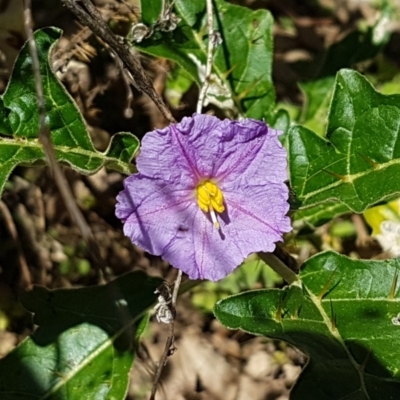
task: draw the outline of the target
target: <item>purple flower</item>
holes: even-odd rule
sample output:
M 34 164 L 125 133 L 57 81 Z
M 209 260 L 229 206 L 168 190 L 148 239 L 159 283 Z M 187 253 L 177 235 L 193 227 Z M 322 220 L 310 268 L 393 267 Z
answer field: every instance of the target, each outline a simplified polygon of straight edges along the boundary
M 250 253 L 259 251 L 272 252 L 276 242 L 282 239 L 282 234 L 291 230 L 290 221 L 286 214 L 288 210 L 288 189 L 284 182 L 287 178 L 286 152 L 278 140 L 279 131 L 270 128 L 263 122 L 249 119 L 242 121 L 221 120 L 209 115 L 195 114 L 178 123 L 146 134 L 142 142 L 141 153 L 137 160 L 138 173 L 130 176 L 124 182 L 124 189 L 117 197 L 116 215 L 124 222 L 124 233 L 136 244 L 151 254 L 158 255 L 189 275 L 190 279 L 207 279 L 215 281 L 223 278 L 234 270 Z

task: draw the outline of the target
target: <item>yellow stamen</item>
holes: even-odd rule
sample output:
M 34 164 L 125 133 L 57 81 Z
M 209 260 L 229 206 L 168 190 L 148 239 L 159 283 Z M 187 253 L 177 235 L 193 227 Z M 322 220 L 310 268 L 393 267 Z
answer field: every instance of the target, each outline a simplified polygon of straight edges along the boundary
M 197 201 L 198 205 L 202 211 L 210 213 L 211 220 L 216 228 L 219 229 L 220 225 L 217 220 L 215 212 L 220 213 L 224 212 L 225 208 L 224 203 L 223 193 L 216 184 L 208 180 L 203 182 L 197 186 Z

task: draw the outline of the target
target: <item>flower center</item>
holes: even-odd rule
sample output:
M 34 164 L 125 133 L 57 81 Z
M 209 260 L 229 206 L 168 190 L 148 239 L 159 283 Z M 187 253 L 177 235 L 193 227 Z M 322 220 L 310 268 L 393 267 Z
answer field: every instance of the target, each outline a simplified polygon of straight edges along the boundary
M 199 208 L 205 212 L 209 212 L 213 223 L 218 230 L 220 226 L 217 220 L 215 212 L 220 213 L 224 212 L 225 208 L 223 202 L 224 201 L 223 194 L 219 187 L 214 183 L 208 180 L 206 180 L 197 186 L 197 201 Z

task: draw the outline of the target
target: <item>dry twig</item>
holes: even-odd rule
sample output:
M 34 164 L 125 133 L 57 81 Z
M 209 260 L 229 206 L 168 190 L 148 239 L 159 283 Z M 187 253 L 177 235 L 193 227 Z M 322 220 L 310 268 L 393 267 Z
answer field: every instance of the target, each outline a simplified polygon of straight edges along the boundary
M 32 279 L 30 271 L 25 257 L 23 251 L 19 238 L 17 230 L 10 212 L 8 208 L 4 202 L 0 199 L 0 212 L 3 216 L 5 224 L 10 236 L 13 241 L 18 253 L 18 260 L 20 269 L 19 284 L 19 288 L 23 290 L 28 289 L 32 286 Z
M 207 57 L 206 66 L 206 71 L 204 81 L 202 86 L 200 92 L 197 104 L 196 111 L 199 115 L 201 113 L 205 97 L 209 86 L 211 75 L 212 70 L 213 54 L 214 47 L 216 43 L 215 34 L 213 26 L 213 9 L 212 0 L 207 0 L 207 22 L 209 38 L 208 43 Z
M 53 67 L 54 71 L 62 70 L 75 55 L 80 52 L 85 52 L 82 49 L 83 44 L 88 40 L 92 33 L 87 27 L 83 27 L 79 32 L 69 39 L 68 45 L 61 49 L 56 50 L 53 54 L 52 58 L 54 59 Z M 92 55 L 88 55 L 88 59 L 89 57 Z
M 34 39 L 32 27 L 31 4 L 31 0 L 24 0 L 24 21 L 28 39 L 28 43 L 31 56 L 37 96 L 37 100 L 39 111 L 39 140 L 41 141 L 50 168 L 57 186 L 64 201 L 67 209 L 71 217 L 75 222 L 80 230 L 83 237 L 87 243 L 90 251 L 94 259 L 96 268 L 101 272 L 104 279 L 107 275 L 106 266 L 104 261 L 100 254 L 100 250 L 95 240 L 90 228 L 76 204 L 74 197 L 63 172 L 56 159 L 49 128 L 45 125 L 46 114 L 43 87 L 36 44 Z
M 45 122 L 46 117 L 46 113 L 42 80 L 36 43 L 33 35 L 32 26 L 31 0 L 24 0 L 24 20 L 32 62 L 39 113 L 39 140 L 41 141 L 50 168 L 53 174 L 54 179 L 62 198 L 73 221 L 74 220 L 87 244 L 97 270 L 102 281 L 109 281 L 111 278 L 107 270 L 105 260 L 101 257 L 100 249 L 89 226 L 85 220 L 77 205 L 71 189 L 61 168 L 57 161 L 51 138 L 50 131 Z M 114 287 L 113 291 L 110 295 L 110 300 L 115 301 L 116 309 L 116 313 L 129 329 L 125 330 L 123 339 L 127 344 L 131 343 L 134 336 L 134 326 L 132 326 L 131 316 L 127 307 L 121 304 L 122 295 L 118 289 Z
M 182 277 L 182 271 L 178 269 L 178 274 L 174 284 L 174 287 L 172 295 L 170 309 L 171 313 L 171 317 L 168 323 L 168 329 L 169 331 L 162 356 L 158 364 L 156 372 L 154 377 L 152 389 L 151 394 L 149 400 L 154 400 L 162 372 L 166 364 L 168 357 L 172 355 L 176 349 L 174 345 L 174 333 L 176 310 L 176 303 Z
M 90 0 L 81 0 L 85 7 L 79 6 L 75 0 L 61 0 L 64 4 L 78 19 L 83 26 L 87 26 L 109 46 L 120 58 L 126 67 L 132 79 L 132 84 L 139 90 L 147 94 L 157 106 L 160 111 L 163 115 L 170 123 L 176 122 L 171 113 L 161 98 L 156 92 L 150 79 L 140 64 L 132 54 L 124 43 L 112 32 Z

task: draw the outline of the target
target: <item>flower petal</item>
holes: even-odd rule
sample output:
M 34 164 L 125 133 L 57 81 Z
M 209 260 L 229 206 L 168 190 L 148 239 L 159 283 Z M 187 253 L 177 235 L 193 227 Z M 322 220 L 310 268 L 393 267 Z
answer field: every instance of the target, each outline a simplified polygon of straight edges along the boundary
M 174 239 L 179 231 L 187 229 L 186 220 L 197 208 L 192 192 L 178 186 L 174 186 L 166 184 L 164 182 L 145 177 L 140 174 L 135 174 L 127 178 L 124 182 L 125 189 L 117 196 L 116 216 L 124 222 L 124 232 L 126 236 L 130 237 L 131 241 L 150 253 L 156 255 L 162 255 L 165 247 Z
M 279 131 L 270 128 L 263 122 L 253 120 L 235 121 L 226 120 L 222 121 L 212 116 L 195 114 L 192 118 L 184 118 L 181 123 L 146 134 L 142 142 L 142 151 L 137 161 L 139 173 L 128 178 L 125 182 L 125 189 L 118 197 L 117 216 L 125 222 L 124 230 L 133 242 L 152 254 L 160 255 L 175 267 L 187 273 L 191 279 L 209 279 L 215 281 L 223 278 L 231 272 L 252 252 L 274 250 L 276 242 L 282 239 L 283 233 L 291 230 L 290 221 L 286 214 L 288 210 L 288 189 L 284 182 L 287 178 L 286 152 L 278 140 Z M 208 179 L 223 191 L 225 211 L 217 215 L 220 229 L 215 228 L 209 214 L 201 211 L 196 202 L 196 186 Z
M 264 122 L 248 119 L 241 121 L 221 120 L 210 115 L 194 114 L 192 118 L 186 117 L 178 124 L 173 124 L 166 128 L 148 133 L 142 141 L 142 151 L 137 160 L 138 169 L 144 175 L 172 182 L 179 180 L 193 187 L 201 180 L 211 178 L 221 181 L 228 180 L 232 175 L 235 182 L 237 177 L 245 172 L 253 178 L 267 179 L 272 182 L 281 182 L 287 178 L 286 165 L 286 152 L 277 138 L 280 132 L 268 127 Z M 241 176 L 242 181 L 248 178 Z
M 246 192 L 227 193 L 225 198 L 228 210 L 219 216 L 220 230 L 215 229 L 206 214 L 199 209 L 186 222 L 189 229 L 173 239 L 164 250 L 162 257 L 176 267 L 188 274 L 190 279 L 208 279 L 214 281 L 222 279 L 240 265 L 249 254 L 260 251 L 271 252 L 275 249 L 275 243 L 281 240 L 283 233 L 291 230 L 290 219 L 286 216 L 289 206 L 286 200 L 288 191 L 287 186 L 271 185 L 267 191 L 264 186 L 257 186 L 251 187 L 251 196 Z
M 225 196 L 227 207 L 226 211 L 229 216 L 231 223 L 227 228 L 235 230 L 239 241 L 242 243 L 246 235 L 250 235 L 251 240 L 259 236 L 263 236 L 264 246 L 254 249 L 251 244 L 252 252 L 261 251 L 269 251 L 270 245 L 266 242 L 273 243 L 282 240 L 282 234 L 291 231 L 290 218 L 286 216 L 289 209 L 289 205 L 287 201 L 288 193 L 288 189 L 285 185 L 271 184 L 267 188 L 264 186 L 248 186 L 234 192 L 226 192 Z
M 221 188 L 227 189 L 236 187 L 245 186 L 250 182 L 255 185 L 259 184 L 266 186 L 270 183 L 278 183 L 282 185 L 287 178 L 287 153 L 279 141 L 278 136 L 281 132 L 268 127 L 265 123 L 253 120 L 246 120 L 241 122 L 231 121 L 230 133 L 234 132 L 233 138 L 228 142 L 224 136 L 224 149 L 223 162 L 221 162 L 215 175 L 221 184 Z
M 205 279 L 216 281 L 225 277 L 241 264 L 249 254 L 260 251 L 271 252 L 275 249 L 275 242 L 282 240 L 282 233 L 290 231 L 290 219 L 285 216 L 288 206 L 279 207 L 275 211 L 273 203 L 266 211 L 263 207 L 254 208 L 252 202 L 246 203 L 241 197 L 227 200 L 229 212 L 221 214 L 219 220 L 221 228 L 217 230 L 203 212 L 199 208 L 187 219 L 186 223 L 189 229 L 172 239 L 163 252 L 162 257 L 175 267 L 187 273 L 190 279 Z M 271 213 L 271 218 L 264 219 L 267 212 Z M 282 201 L 281 197 L 277 202 Z
M 174 182 L 178 180 L 192 187 L 198 184 L 199 180 L 207 178 L 213 170 L 213 163 L 217 158 L 219 144 L 219 140 L 214 140 L 215 136 L 221 136 L 221 122 L 218 118 L 210 116 L 195 114 L 193 118 L 186 117 L 178 124 L 173 124 L 163 129 L 156 130 L 146 134 L 142 141 L 141 152 L 137 160 L 138 169 L 141 174 L 170 182 Z
M 221 231 L 217 230 L 202 211 L 199 208 L 192 216 L 190 229 L 171 241 L 166 248 L 162 256 L 175 267 L 187 273 L 190 279 L 208 279 L 214 281 L 220 280 L 226 276 L 242 262 L 246 256 L 246 251 L 241 246 L 237 246 L 232 240 L 235 239 L 225 235 L 221 235 Z

